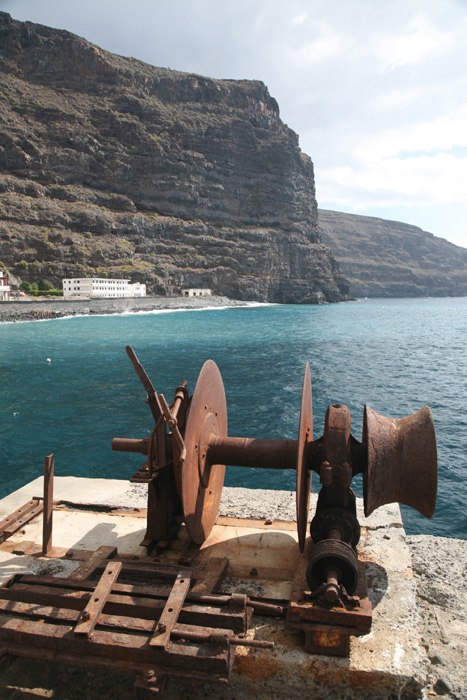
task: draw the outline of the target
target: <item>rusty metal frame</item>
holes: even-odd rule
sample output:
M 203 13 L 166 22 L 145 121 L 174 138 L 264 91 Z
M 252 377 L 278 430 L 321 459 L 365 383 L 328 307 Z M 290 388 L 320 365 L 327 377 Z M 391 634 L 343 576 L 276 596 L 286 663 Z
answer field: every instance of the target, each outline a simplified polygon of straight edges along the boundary
M 161 694 L 167 679 L 174 676 L 186 681 L 225 683 L 229 678 L 237 645 L 266 649 L 273 647 L 273 643 L 243 638 L 253 611 L 246 596 L 192 593 L 189 589 L 194 578 L 192 570 L 179 570 L 172 588 L 123 584 L 117 581 L 123 567 L 122 563 L 112 559 L 107 565 L 97 584 L 88 580 L 43 576 L 13 575 L 0 589 L 0 637 L 4 654 L 82 665 L 109 670 L 130 671 L 138 674 L 137 685 Z

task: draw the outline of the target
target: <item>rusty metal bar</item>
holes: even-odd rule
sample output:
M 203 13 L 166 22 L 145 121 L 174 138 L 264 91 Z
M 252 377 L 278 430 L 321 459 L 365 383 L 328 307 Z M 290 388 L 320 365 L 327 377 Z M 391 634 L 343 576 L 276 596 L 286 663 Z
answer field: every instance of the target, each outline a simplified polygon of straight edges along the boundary
M 224 464 L 233 466 L 267 468 L 272 469 L 296 469 L 296 464 L 298 444 L 297 440 L 274 439 L 276 440 L 263 439 L 230 437 L 223 438 L 215 437 L 209 443 L 208 447 L 207 460 L 212 464 Z
M 112 441 L 112 450 L 115 451 L 133 453 L 137 453 L 145 455 L 148 455 L 149 443 L 149 438 L 138 439 L 124 438 L 114 438 Z
M 172 413 L 168 404 L 163 394 L 159 394 L 159 398 L 165 421 L 169 428 L 171 429 L 173 438 L 176 442 L 181 454 L 181 459 L 184 459 L 185 447 L 183 439 L 178 426 L 177 417 Z
M 41 600 L 45 605 L 48 597 L 50 604 L 56 604 L 57 598 L 56 592 L 63 595 L 67 594 L 71 595 L 72 591 L 82 591 L 83 596 L 94 590 L 94 584 L 89 581 L 77 579 L 77 569 L 68 579 L 49 576 L 22 575 L 14 584 L 26 593 L 28 587 L 34 586 L 34 590 L 42 596 Z M 117 583 L 113 586 L 112 594 L 109 598 L 109 606 L 115 601 L 122 610 L 125 606 L 126 612 L 121 614 L 129 614 L 130 602 L 128 597 L 128 606 L 123 602 L 127 596 L 132 598 L 134 605 L 143 606 L 150 606 L 149 613 L 152 620 L 156 614 L 155 609 L 163 609 L 164 602 L 156 598 L 167 598 L 171 589 L 167 587 L 148 587 L 130 584 Z M 231 605 L 232 596 L 228 594 L 221 594 L 197 592 L 190 590 L 187 594 L 185 604 L 188 614 L 191 612 L 199 614 L 202 609 L 197 606 L 206 605 L 212 608 L 208 616 L 223 615 L 222 608 Z M 267 602 L 268 599 L 254 599 L 246 598 L 246 607 L 251 607 L 257 614 L 271 616 L 282 616 L 285 611 L 285 607 L 279 603 Z M 9 599 L 7 592 L 8 588 L 0 587 L 0 599 L 4 598 Z M 191 607 L 187 602 L 196 604 Z
M 170 410 L 173 417 L 176 418 L 180 409 L 182 402 L 185 398 L 187 392 L 186 391 L 187 382 L 185 379 L 180 386 L 176 390 L 173 404 L 171 405 Z
M 195 628 L 192 626 L 177 624 L 173 630 L 171 635 L 172 639 L 184 639 L 188 641 L 203 643 L 209 643 L 212 639 L 214 635 L 225 638 L 226 643 L 233 646 L 242 646 L 261 649 L 274 649 L 274 642 L 253 639 L 234 636 L 230 630 L 223 629 L 201 628 L 202 632 L 194 631 Z
M 44 458 L 44 479 L 43 502 L 43 527 L 42 550 L 43 555 L 47 555 L 51 552 L 52 544 L 53 516 L 53 497 L 54 475 L 54 455 L 52 454 Z
M 94 552 L 72 573 L 71 577 L 75 579 L 82 580 L 88 579 L 93 572 L 101 565 L 109 559 L 113 558 L 117 553 L 117 547 L 103 545 Z
M 159 620 L 155 633 L 150 641 L 150 646 L 165 647 L 170 640 L 170 635 L 177 621 L 189 589 L 191 581 L 191 573 L 187 575 L 186 572 L 180 572 L 177 576 L 177 578 L 170 593 Z
M 129 358 L 132 363 L 135 370 L 147 393 L 147 401 L 156 424 L 162 414 L 162 411 L 157 393 L 142 365 L 139 361 L 134 351 L 131 346 L 127 346 L 126 351 Z
M 250 647 L 260 649 L 274 649 L 276 643 L 263 640 L 250 639 L 237 637 L 229 637 L 229 643 L 230 645 Z
M 81 634 L 89 637 L 94 629 L 99 616 L 102 611 L 114 584 L 122 567 L 121 562 L 109 562 L 88 603 L 83 611 L 77 624 L 74 630 L 75 634 Z
M 0 543 L 2 543 L 32 519 L 41 513 L 43 508 L 43 504 L 42 500 L 38 498 L 34 498 L 12 513 L 0 523 Z
M 247 603 L 248 607 L 252 607 L 255 614 L 276 617 L 283 617 L 286 611 L 286 606 L 273 603 L 268 603 L 261 601 L 256 600 L 252 600 L 248 598 Z

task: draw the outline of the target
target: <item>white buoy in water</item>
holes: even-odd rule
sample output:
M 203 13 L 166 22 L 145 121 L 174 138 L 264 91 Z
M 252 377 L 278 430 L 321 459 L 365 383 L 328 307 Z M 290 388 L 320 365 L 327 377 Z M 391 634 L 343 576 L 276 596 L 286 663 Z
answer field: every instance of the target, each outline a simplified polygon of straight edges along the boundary
M 46 362 L 47 361 L 49 364 L 51 362 L 51 358 L 47 358 Z

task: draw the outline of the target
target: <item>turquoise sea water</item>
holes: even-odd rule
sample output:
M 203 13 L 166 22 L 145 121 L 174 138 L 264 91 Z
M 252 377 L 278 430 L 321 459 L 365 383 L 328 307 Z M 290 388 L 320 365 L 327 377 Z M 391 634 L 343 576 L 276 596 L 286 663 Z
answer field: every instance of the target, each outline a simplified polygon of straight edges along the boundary
M 218 364 L 225 384 L 230 436 L 296 439 L 305 364 L 309 361 L 312 379 L 315 438 L 322 435 L 325 411 L 329 403 L 346 403 L 351 411 L 353 435 L 360 441 L 365 402 L 384 416 L 399 417 L 411 414 L 427 403 L 433 410 L 437 434 L 439 465 L 439 493 L 435 517 L 429 521 L 407 507 L 402 510 L 408 532 L 467 538 L 467 298 L 425 299 L 362 300 L 354 303 L 320 306 L 274 306 L 94 317 L 80 317 L 32 323 L 0 324 L 1 419 L 0 424 L 0 497 L 42 474 L 44 456 L 55 453 L 55 474 L 128 479 L 145 458 L 110 451 L 112 437 L 145 437 L 154 426 L 142 387 L 125 352 L 125 345 L 132 345 L 155 386 L 171 402 L 175 387 L 185 378 L 191 394 L 203 362 L 210 357 Z M 294 490 L 294 472 L 228 468 L 225 485 Z M 362 484 L 356 479 L 353 486 L 360 496 Z M 313 490 L 319 490 L 319 479 L 314 475 Z

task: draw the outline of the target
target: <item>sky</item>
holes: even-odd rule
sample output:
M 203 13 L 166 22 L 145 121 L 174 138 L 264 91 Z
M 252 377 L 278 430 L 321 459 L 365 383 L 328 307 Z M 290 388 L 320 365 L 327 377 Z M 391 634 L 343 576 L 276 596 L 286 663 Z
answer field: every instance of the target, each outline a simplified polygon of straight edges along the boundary
M 318 207 L 409 223 L 467 248 L 467 0 L 0 0 L 0 9 L 20 20 L 27 20 L 74 32 L 107 50 L 156 65 L 218 78 L 262 80 L 278 103 L 282 120 L 298 134 L 301 148 L 314 162 Z

